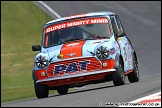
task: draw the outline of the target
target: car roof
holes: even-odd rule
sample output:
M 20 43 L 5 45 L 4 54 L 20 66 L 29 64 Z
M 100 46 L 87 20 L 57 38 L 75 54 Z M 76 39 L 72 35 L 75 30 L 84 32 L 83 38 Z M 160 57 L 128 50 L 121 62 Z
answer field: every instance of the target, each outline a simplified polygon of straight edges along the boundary
M 81 18 L 88 17 L 86 18 L 91 17 L 95 17 L 104 16 L 115 15 L 115 13 L 108 11 L 99 11 L 97 12 L 93 12 L 85 13 L 77 14 L 69 16 L 64 17 L 57 19 L 47 22 L 44 26 L 44 28 L 47 26 L 57 22 L 69 20 L 79 18 Z

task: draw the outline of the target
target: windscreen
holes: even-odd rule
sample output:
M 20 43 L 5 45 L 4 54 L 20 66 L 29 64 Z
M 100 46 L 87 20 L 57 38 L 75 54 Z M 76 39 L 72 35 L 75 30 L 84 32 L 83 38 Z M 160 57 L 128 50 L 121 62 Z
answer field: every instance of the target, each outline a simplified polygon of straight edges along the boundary
M 110 30 L 107 18 L 87 18 L 85 19 L 77 19 L 64 22 L 56 24 L 50 25 L 52 26 L 47 26 L 44 30 L 43 38 L 43 42 L 42 43 L 44 47 L 49 47 L 62 44 L 69 41 L 85 39 L 85 40 L 94 39 L 102 39 L 109 38 L 110 36 Z

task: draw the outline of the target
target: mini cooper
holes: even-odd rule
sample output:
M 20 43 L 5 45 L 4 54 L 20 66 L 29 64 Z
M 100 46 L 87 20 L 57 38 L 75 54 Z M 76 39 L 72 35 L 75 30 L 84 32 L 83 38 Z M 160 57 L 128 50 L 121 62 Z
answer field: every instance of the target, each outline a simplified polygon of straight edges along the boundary
M 40 51 L 36 55 L 34 59 L 34 67 L 32 71 L 32 77 L 34 84 L 35 94 L 38 99 L 48 97 L 49 93 L 49 90 L 55 90 L 61 95 L 68 93 L 69 88 L 77 87 L 81 87 L 88 84 L 93 84 L 100 83 L 108 81 L 113 81 L 114 86 L 125 85 L 125 77 L 127 76 L 130 83 L 137 82 L 139 81 L 139 71 L 138 66 L 137 55 L 132 45 L 125 32 L 119 17 L 118 15 L 112 12 L 106 11 L 99 12 L 92 12 L 72 15 L 70 16 L 64 17 L 47 22 L 43 27 L 41 45 L 33 45 L 32 48 L 33 51 Z

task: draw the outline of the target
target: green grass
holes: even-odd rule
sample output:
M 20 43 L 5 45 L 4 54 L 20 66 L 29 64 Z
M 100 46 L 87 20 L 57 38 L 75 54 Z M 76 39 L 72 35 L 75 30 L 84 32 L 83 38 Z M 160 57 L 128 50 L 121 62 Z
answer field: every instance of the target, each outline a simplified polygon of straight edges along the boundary
M 32 76 L 31 72 L 33 67 L 33 62 L 35 55 L 39 52 L 33 52 L 31 48 L 31 46 L 36 44 L 40 44 L 41 40 L 42 30 L 44 24 L 49 21 L 53 19 L 52 18 L 40 9 L 31 1 L 1 1 L 1 103 L 14 101 L 36 97 L 35 94 L 33 84 Z

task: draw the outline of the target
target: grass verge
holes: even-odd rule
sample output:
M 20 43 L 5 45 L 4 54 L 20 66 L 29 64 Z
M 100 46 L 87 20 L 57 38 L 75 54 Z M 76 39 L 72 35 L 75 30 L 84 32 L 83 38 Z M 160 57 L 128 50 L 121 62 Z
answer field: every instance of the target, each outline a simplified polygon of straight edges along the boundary
M 35 97 L 35 95 L 32 77 L 31 73 L 33 66 L 33 62 L 35 55 L 39 52 L 33 52 L 31 48 L 31 46 L 36 44 L 40 44 L 41 40 L 42 30 L 43 25 L 47 22 L 51 20 L 52 20 L 52 18 L 40 9 L 31 1 L 1 1 L 1 103 L 15 101 Z

